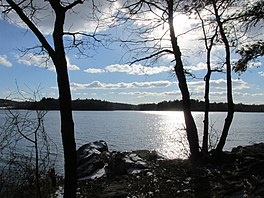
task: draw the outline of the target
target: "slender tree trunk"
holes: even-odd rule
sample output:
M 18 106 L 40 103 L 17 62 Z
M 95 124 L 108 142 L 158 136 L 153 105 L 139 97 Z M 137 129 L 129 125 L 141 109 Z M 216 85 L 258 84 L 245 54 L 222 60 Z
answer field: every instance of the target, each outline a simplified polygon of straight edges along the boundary
M 205 92 L 204 97 L 205 101 L 204 118 L 204 128 L 203 135 L 202 152 L 205 156 L 206 155 L 208 154 L 208 150 L 209 132 L 209 111 L 210 103 L 209 99 L 210 85 L 210 80 L 212 71 L 211 70 L 211 50 L 212 43 L 213 41 L 211 39 L 210 47 L 208 46 L 207 41 L 205 30 L 203 29 L 204 33 L 205 39 L 205 43 L 207 51 L 207 73 L 205 77 Z M 204 24 L 203 25 L 202 23 L 203 27 L 204 28 Z
M 35 172 L 36 180 L 37 194 L 38 192 L 37 197 L 41 198 L 42 197 L 40 187 L 39 169 L 39 157 L 38 142 L 38 136 L 37 136 L 39 125 L 40 127 L 40 118 L 38 118 L 38 124 L 37 128 L 34 132 L 34 139 L 35 155 L 35 170 L 36 168 Z M 37 113 L 38 115 L 38 112 Z
M 202 152 L 204 157 L 206 157 L 208 156 L 208 152 L 209 134 L 209 118 L 210 102 L 209 98 L 210 88 L 210 80 L 212 72 L 211 65 L 211 53 L 214 42 L 215 37 L 217 36 L 218 28 L 216 27 L 214 35 L 212 35 L 210 39 L 208 39 L 203 18 L 201 16 L 199 10 L 195 10 L 198 15 L 201 21 L 204 38 L 204 40 L 206 51 L 206 58 L 207 68 L 207 72 L 204 79 L 205 81 L 205 92 L 204 97 L 205 101 L 204 118 L 204 131 L 203 135 Z
M 208 69 L 207 73 L 205 77 L 205 93 L 204 97 L 205 101 L 204 120 L 204 125 L 203 140 L 202 149 L 202 153 L 206 155 L 208 152 L 209 133 L 209 109 L 210 105 L 209 98 L 210 85 L 211 69 Z M 210 63 L 207 63 L 207 66 L 209 67 Z
M 224 43 L 226 55 L 226 72 L 227 90 L 227 94 L 228 110 L 221 136 L 218 144 L 216 150 L 218 152 L 222 152 L 223 149 L 226 142 L 226 141 L 231 124 L 233 119 L 234 111 L 234 107 L 232 93 L 232 87 L 231 68 L 231 56 L 229 43 L 224 30 L 223 24 L 221 21 L 215 2 L 213 2 L 213 6 L 216 18 L 222 40 Z
M 210 88 L 210 81 L 212 72 L 211 65 L 211 52 L 215 36 L 216 36 L 217 32 L 217 29 L 215 33 L 215 34 L 210 40 L 210 42 L 208 46 L 207 40 L 205 40 L 206 50 L 207 48 L 207 73 L 205 77 L 205 93 L 204 97 L 205 101 L 204 120 L 204 131 L 203 136 L 202 153 L 205 155 L 209 154 L 208 153 L 209 134 L 209 118 L 210 102 L 209 98 Z M 206 36 L 205 31 L 204 30 L 204 36 L 205 34 Z M 205 39 L 206 39 L 206 37 L 205 35 Z M 204 28 L 204 25 L 203 26 Z
M 61 126 L 62 144 L 63 142 L 65 166 L 64 167 L 65 171 L 64 194 L 64 198 L 72 198 L 76 197 L 77 178 L 76 151 L 76 147 L 74 133 L 74 125 L 72 115 L 71 101 L 71 97 L 68 77 L 66 67 L 68 66 L 63 63 L 59 64 L 65 68 L 60 70 L 62 71 L 58 71 L 58 76 L 57 78 L 59 87 L 60 99 L 59 97 L 60 104 Z M 66 62 L 65 57 L 61 59 L 62 62 Z
M 59 91 L 59 95 L 61 122 L 61 129 L 62 141 L 64 150 L 65 170 L 64 193 L 64 198 L 76 198 L 77 176 L 76 151 L 76 147 L 74 133 L 74 124 L 72 115 L 71 100 L 71 94 L 68 73 L 66 57 L 64 49 L 63 36 L 63 29 L 65 18 L 65 14 L 66 10 L 61 6 L 59 2 L 52 2 L 50 1 L 56 13 L 56 17 L 53 35 L 55 54 L 52 58 L 56 68 L 57 74 L 57 80 Z
M 179 82 L 179 87 L 182 94 L 183 108 L 183 109 L 185 120 L 186 127 L 187 137 L 189 143 L 191 155 L 191 159 L 193 163 L 197 163 L 200 159 L 199 143 L 198 136 L 197 128 L 192 115 L 191 112 L 190 106 L 191 106 L 190 100 L 190 96 L 184 71 L 181 57 L 181 53 L 180 49 L 178 45 L 177 39 L 175 35 L 173 21 L 173 0 L 167 0 L 168 5 L 168 9 L 170 34 L 171 42 L 176 62 L 176 66 L 174 68 L 177 77 Z
M 12 0 L 7 0 L 12 9 L 14 9 L 18 15 L 20 17 L 36 36 L 44 48 L 45 48 L 52 59 L 56 69 L 57 75 L 57 80 L 59 92 L 60 109 L 61 121 L 61 130 L 62 140 L 64 152 L 65 169 L 64 196 L 66 198 L 76 198 L 77 176 L 76 153 L 76 147 L 74 133 L 74 126 L 72 114 L 71 101 L 71 94 L 68 74 L 66 57 L 64 48 L 63 37 L 63 28 L 65 19 L 65 15 L 66 11 L 70 9 L 76 5 L 83 2 L 81 1 L 76 1 L 71 4 L 67 7 L 63 7 L 60 0 L 48 0 L 50 4 L 55 12 L 56 16 L 54 28 L 53 32 L 53 36 L 54 50 L 44 36 L 39 30 L 35 24 L 27 17 L 19 5 Z

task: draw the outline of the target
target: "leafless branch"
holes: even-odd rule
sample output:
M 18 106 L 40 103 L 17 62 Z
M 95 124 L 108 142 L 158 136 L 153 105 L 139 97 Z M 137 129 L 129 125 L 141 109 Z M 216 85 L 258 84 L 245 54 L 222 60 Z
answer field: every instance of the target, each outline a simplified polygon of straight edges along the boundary
M 173 51 L 165 49 L 166 50 L 162 50 L 160 51 L 145 57 L 137 59 L 131 62 L 130 65 L 134 64 L 135 63 L 150 59 L 164 53 L 168 53 L 173 54 Z
M 7 1 L 12 8 L 16 11 L 19 16 L 27 25 L 35 34 L 38 38 L 42 44 L 43 46 L 48 52 L 51 56 L 55 53 L 53 49 L 50 45 L 46 39 L 40 31 L 32 21 L 27 17 L 23 11 L 15 2 L 11 0 L 7 0 Z
M 65 5 L 65 9 L 66 11 L 73 8 L 74 7 L 79 4 L 83 4 L 84 1 L 82 0 L 75 0 L 74 2 L 66 6 Z

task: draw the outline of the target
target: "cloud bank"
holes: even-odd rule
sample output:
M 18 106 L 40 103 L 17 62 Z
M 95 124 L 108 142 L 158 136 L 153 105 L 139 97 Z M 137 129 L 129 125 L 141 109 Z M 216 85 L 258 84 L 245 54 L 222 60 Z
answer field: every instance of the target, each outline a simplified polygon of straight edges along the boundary
M 172 67 L 166 66 L 153 67 L 149 67 L 143 66 L 139 64 L 132 65 L 124 64 L 114 64 L 112 65 L 106 66 L 106 67 L 102 69 L 94 68 L 89 68 L 85 70 L 84 71 L 84 72 L 91 73 L 103 73 L 108 72 L 112 73 L 116 72 L 121 73 L 125 73 L 131 75 L 152 75 L 161 73 L 166 72 L 172 71 Z
M 131 82 L 127 83 L 123 82 L 117 83 L 103 83 L 99 81 L 93 81 L 93 82 L 85 84 L 72 82 L 70 85 L 72 90 L 77 90 L 96 89 L 132 89 L 139 88 L 143 89 L 158 88 L 164 88 L 172 85 L 176 83 L 168 81 L 159 81 L 141 82 Z

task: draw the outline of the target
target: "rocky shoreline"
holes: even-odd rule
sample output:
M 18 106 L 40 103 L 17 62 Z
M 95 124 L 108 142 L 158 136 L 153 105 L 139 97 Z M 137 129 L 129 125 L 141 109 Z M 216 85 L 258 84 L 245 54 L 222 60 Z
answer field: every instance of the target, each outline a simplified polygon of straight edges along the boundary
M 78 197 L 96 197 L 100 198 L 128 197 L 126 198 L 149 197 L 165 198 L 172 197 L 229 197 L 233 198 L 252 197 L 264 197 L 264 143 L 256 144 L 244 147 L 240 146 L 235 148 L 230 152 L 225 152 L 222 160 L 213 161 L 205 166 L 191 167 L 189 160 L 176 159 L 172 160 L 164 159 L 155 152 L 147 151 L 119 152 L 109 152 L 106 144 L 103 140 L 82 146 L 77 152 L 78 156 L 78 168 L 79 180 Z

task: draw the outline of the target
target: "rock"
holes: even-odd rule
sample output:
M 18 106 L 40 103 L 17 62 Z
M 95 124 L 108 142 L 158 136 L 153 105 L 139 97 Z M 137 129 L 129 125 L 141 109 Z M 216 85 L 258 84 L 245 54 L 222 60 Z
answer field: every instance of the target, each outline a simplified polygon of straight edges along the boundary
M 258 144 L 251 145 L 245 146 L 239 146 L 235 148 L 233 148 L 231 152 L 236 154 L 239 155 L 251 155 L 249 156 L 253 155 L 253 156 L 257 154 L 262 154 L 264 151 L 264 143 L 260 143 Z
M 77 150 L 77 175 L 79 179 L 83 179 L 96 178 L 101 177 L 105 174 L 102 174 L 107 163 L 109 154 L 108 147 L 105 141 L 100 140 L 95 142 L 89 143 L 82 146 Z
M 261 144 L 250 147 L 239 147 L 240 155 L 233 151 L 231 159 L 235 158 L 235 160 L 228 160 L 229 156 L 224 156 L 225 159 L 228 159 L 224 164 L 209 164 L 206 166 L 201 166 L 195 167 L 191 166 L 190 161 L 182 159 L 166 160 L 155 160 L 157 157 L 148 157 L 151 152 L 147 151 L 117 152 L 104 152 L 100 155 L 106 155 L 107 162 L 112 164 L 112 168 L 108 167 L 99 170 L 108 170 L 104 178 L 93 181 L 85 181 L 80 183 L 85 185 L 82 188 L 84 197 L 96 197 L 100 198 L 113 197 L 194 197 L 230 197 L 234 198 L 239 197 L 264 197 L 264 177 L 263 170 L 264 164 L 263 157 L 264 149 Z M 144 170 L 138 175 L 128 175 L 130 170 L 134 168 L 135 172 Z M 94 179 L 92 174 L 88 179 Z M 98 171 L 94 173 L 98 176 Z
M 163 160 L 167 158 L 165 157 L 161 154 L 154 150 L 155 151 L 143 150 L 135 150 L 137 151 L 133 151 L 131 152 L 136 154 L 143 159 L 148 161 Z
M 114 175 L 118 175 L 131 174 L 138 173 L 147 168 L 147 163 L 135 153 L 122 153 L 118 152 L 112 154 L 109 163 L 108 170 L 109 174 Z
M 106 142 L 102 140 L 90 143 L 81 146 L 77 151 L 77 173 L 79 180 L 92 179 L 96 179 L 106 175 L 111 176 L 118 176 L 128 174 L 132 174 L 141 172 L 143 170 L 147 169 L 147 165 L 146 161 L 139 156 L 139 155 L 134 152 L 123 152 L 125 153 L 117 152 L 109 152 L 108 147 Z M 147 156 L 152 159 L 157 158 L 156 153 L 148 152 L 148 156 L 144 151 L 139 153 L 145 153 L 145 157 Z
M 80 147 L 77 151 L 77 165 L 80 164 L 82 164 L 82 161 L 86 161 L 87 159 L 92 158 L 93 155 L 99 155 L 103 152 L 109 152 L 108 147 L 106 142 L 102 140 L 98 141 L 97 141 L 90 143 L 86 144 Z

